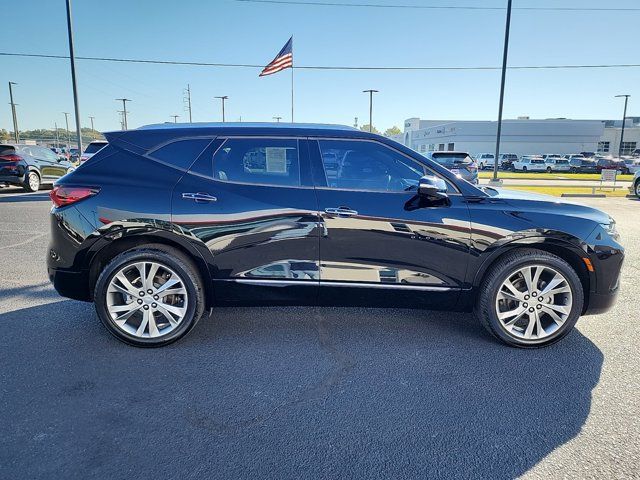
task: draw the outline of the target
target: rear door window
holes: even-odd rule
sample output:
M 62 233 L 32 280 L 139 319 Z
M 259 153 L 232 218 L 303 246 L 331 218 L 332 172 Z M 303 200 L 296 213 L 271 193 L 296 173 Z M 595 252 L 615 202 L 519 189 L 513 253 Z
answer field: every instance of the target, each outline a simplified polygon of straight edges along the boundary
M 149 153 L 148 156 L 152 158 L 184 170 L 188 170 L 191 165 L 211 142 L 211 138 L 193 138 L 178 140 L 164 145 Z
M 216 152 L 213 158 L 214 178 L 221 181 L 250 184 L 297 187 L 301 186 L 299 146 L 297 139 L 263 138 L 228 138 Z

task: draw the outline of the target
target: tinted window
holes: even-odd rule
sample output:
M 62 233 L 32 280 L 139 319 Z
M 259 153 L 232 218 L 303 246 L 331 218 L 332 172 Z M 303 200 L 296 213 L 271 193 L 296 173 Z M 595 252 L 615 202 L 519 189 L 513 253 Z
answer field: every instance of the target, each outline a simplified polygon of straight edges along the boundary
M 31 147 L 32 154 L 39 158 L 42 158 L 51 161 L 57 161 L 58 158 L 56 154 L 55 154 L 50 150 L 46 148 L 40 147 Z
M 298 141 L 294 139 L 248 139 L 227 139 L 223 145 L 218 149 L 213 158 L 214 177 L 219 180 L 233 182 L 268 185 L 291 186 L 300 186 L 300 165 L 298 149 Z
M 195 160 L 211 141 L 212 139 L 200 138 L 198 139 L 190 139 L 180 140 L 167 144 L 152 152 L 149 155 L 154 158 L 173 165 L 179 168 L 186 170 Z
M 391 149 L 377 143 L 366 141 L 320 140 L 319 144 L 322 156 L 328 187 L 346 189 L 376 191 L 403 191 L 416 187 L 420 179 L 425 173 L 424 167 Z
M 462 165 L 468 165 L 472 163 L 472 159 L 465 153 L 457 153 L 453 154 L 449 153 L 433 153 L 432 156 L 433 160 L 444 166 L 448 168 L 454 167 Z
M 86 148 L 84 152 L 85 153 L 90 154 L 94 154 L 106 145 L 106 143 L 97 143 L 91 142 Z
M 16 150 L 16 148 L 12 146 L 8 145 L 0 145 L 0 156 L 7 155 L 15 154 Z

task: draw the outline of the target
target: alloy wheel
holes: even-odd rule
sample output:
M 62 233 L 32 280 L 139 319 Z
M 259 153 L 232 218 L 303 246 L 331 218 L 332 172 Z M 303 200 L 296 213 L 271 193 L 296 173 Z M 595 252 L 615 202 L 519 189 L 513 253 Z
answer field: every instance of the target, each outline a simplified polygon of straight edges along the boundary
M 36 173 L 32 172 L 28 174 L 28 180 L 29 186 L 32 191 L 36 191 L 38 190 L 40 185 L 40 181 L 39 177 Z
M 175 330 L 181 323 L 187 313 L 188 296 L 184 281 L 177 273 L 165 265 L 152 261 L 143 261 L 127 265 L 116 272 L 111 279 L 107 291 L 106 306 L 109 314 L 115 325 L 128 334 L 138 338 L 155 338 L 163 336 Z
M 501 326 L 509 334 L 521 340 L 528 341 L 537 341 L 550 337 L 566 322 L 572 310 L 573 300 L 571 288 L 565 276 L 553 268 L 545 265 L 535 264 L 520 268 L 509 275 L 501 285 L 496 296 L 495 307 L 497 316 Z
M 640 180 L 636 182 L 635 187 L 635 193 L 638 198 L 640 198 Z

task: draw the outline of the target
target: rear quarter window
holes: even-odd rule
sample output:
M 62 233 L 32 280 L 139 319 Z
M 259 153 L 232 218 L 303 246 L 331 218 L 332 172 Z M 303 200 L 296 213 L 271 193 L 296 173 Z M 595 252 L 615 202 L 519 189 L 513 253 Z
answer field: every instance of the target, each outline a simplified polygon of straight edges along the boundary
M 149 153 L 148 156 L 154 159 L 187 171 L 191 165 L 211 142 L 212 138 L 194 138 L 188 139 L 177 140 L 168 144 L 164 145 Z

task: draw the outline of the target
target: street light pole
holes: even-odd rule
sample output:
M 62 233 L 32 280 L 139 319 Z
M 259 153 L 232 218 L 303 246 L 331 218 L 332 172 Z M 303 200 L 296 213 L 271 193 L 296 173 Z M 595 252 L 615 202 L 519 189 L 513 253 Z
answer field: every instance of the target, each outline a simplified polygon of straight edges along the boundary
M 70 136 L 68 120 L 68 115 L 70 115 L 70 113 L 68 112 L 63 112 L 63 113 L 65 116 L 66 127 L 67 139 L 67 153 L 70 148 Z
M 219 99 L 221 100 L 222 110 L 222 122 L 225 122 L 225 100 L 226 100 L 230 97 L 226 96 L 217 96 L 213 98 Z
M 128 128 L 127 121 L 127 117 L 126 102 L 132 100 L 125 98 L 118 98 L 117 101 L 122 101 L 123 103 L 123 130 L 127 130 Z
M 71 72 L 72 80 L 75 116 L 76 124 L 77 136 L 78 152 L 82 152 L 81 124 L 80 119 L 79 106 L 77 88 L 75 66 L 74 46 L 72 26 L 71 5 L 71 0 L 66 0 L 67 21 L 68 31 L 69 48 Z
M 17 119 L 16 108 L 16 104 L 14 103 L 12 90 L 12 86 L 17 84 L 17 83 L 9 81 L 10 105 L 11 103 L 13 121 L 14 133 L 14 139 L 16 143 L 19 143 L 19 133 Z
M 57 148 L 59 149 L 59 134 L 58 129 L 57 122 L 54 122 L 55 131 L 56 147 Z
M 622 157 L 623 143 L 625 127 L 626 113 L 627 112 L 628 98 L 631 96 L 628 94 L 625 94 L 621 95 L 617 95 L 614 97 L 619 98 L 625 97 L 624 106 L 624 108 L 622 120 L 621 135 L 619 147 L 618 157 Z
M 509 37 L 512 5 L 512 0 L 508 0 L 506 16 L 505 33 L 501 79 L 501 83 L 499 101 L 498 122 L 497 126 L 496 151 L 494 161 L 493 177 L 490 183 L 495 184 L 500 184 L 498 177 L 498 163 L 499 159 L 503 111 L 504 91 L 505 87 L 508 52 Z
M 280 120 L 283 118 L 280 116 L 274 116 L 273 119 L 276 120 L 277 123 L 280 123 Z
M 91 123 L 91 130 L 94 131 L 95 131 L 94 126 L 94 118 L 96 117 L 92 116 L 89 116 Z
M 174 123 L 177 123 L 177 117 L 178 119 L 179 115 L 172 115 L 170 116 L 174 119 Z
M 370 89 L 368 90 L 363 90 L 363 93 L 369 93 L 369 121 L 370 119 L 369 126 L 369 132 L 371 133 L 373 128 L 372 119 L 372 103 L 373 93 L 378 93 L 378 90 Z

